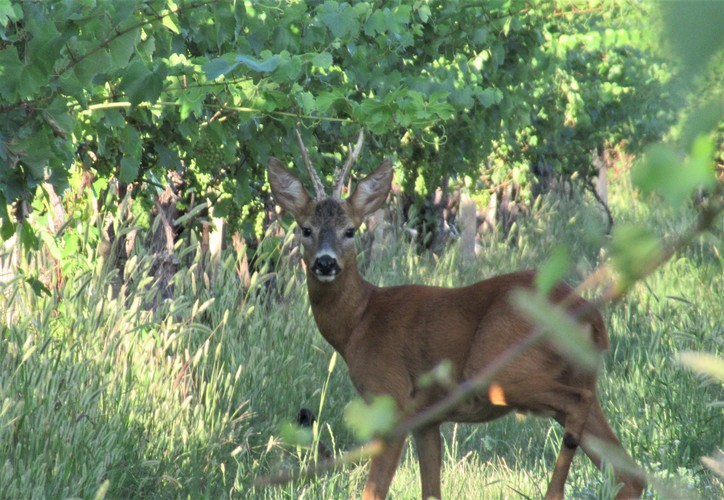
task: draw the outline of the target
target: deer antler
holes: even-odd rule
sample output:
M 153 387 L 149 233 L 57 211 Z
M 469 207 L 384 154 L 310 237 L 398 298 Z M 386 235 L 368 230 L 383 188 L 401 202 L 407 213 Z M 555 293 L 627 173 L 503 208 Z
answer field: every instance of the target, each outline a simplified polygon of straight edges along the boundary
M 317 200 L 321 200 L 327 197 L 324 188 L 324 187 L 318 175 L 312 165 L 308 157 L 307 150 L 304 144 L 300 133 L 298 129 L 295 129 L 298 143 L 304 163 L 309 173 L 315 188 Z
M 332 198 L 341 199 L 342 189 L 350 170 L 360 153 L 364 142 L 364 132 L 361 130 L 356 144 L 354 150 L 349 145 L 349 153 L 348 158 L 342 169 L 336 177 L 332 189 Z

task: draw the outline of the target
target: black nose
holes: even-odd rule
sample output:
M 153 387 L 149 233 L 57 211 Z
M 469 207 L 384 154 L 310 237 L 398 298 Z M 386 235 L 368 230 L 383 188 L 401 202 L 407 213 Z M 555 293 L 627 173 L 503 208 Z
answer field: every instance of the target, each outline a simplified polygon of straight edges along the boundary
M 340 268 L 335 258 L 328 255 L 323 255 L 315 260 L 313 267 L 313 271 L 319 275 L 330 276 L 335 274 L 339 272 Z

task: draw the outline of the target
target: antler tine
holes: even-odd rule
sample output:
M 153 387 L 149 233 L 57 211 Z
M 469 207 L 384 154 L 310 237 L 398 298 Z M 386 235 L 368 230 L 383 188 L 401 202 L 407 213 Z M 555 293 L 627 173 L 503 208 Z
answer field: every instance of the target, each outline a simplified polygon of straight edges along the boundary
M 324 186 L 315 170 L 311 164 L 307 152 L 307 150 L 304 144 L 300 133 L 298 129 L 295 129 L 298 143 L 304 163 L 309 173 L 315 188 L 317 200 L 323 200 L 326 196 Z
M 341 199 L 342 190 L 346 179 L 352 166 L 355 162 L 361 151 L 364 141 L 364 131 L 361 130 L 356 144 L 354 149 L 352 150 L 350 144 L 350 151 L 347 160 L 339 174 L 335 179 L 332 190 L 332 195 L 334 198 Z

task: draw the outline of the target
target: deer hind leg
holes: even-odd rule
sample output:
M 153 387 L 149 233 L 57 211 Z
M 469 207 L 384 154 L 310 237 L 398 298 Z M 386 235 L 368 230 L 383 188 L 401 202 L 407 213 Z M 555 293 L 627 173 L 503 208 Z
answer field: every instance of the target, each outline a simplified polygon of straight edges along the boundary
M 594 400 L 587 420 L 584 428 L 582 448 L 596 466 L 601 469 L 602 465 L 600 457 L 592 451 L 590 447 L 586 445 L 585 441 L 587 437 L 594 437 L 609 444 L 618 449 L 623 460 L 631 460 L 628 454 L 621 444 L 611 428 L 598 402 Z M 616 477 L 619 482 L 623 483 L 623 487 L 619 491 L 616 498 L 621 499 L 640 498 L 642 494 L 645 484 L 638 474 L 624 471 L 616 470 Z M 631 469 L 637 466 L 632 463 Z
M 441 465 L 441 438 L 439 425 L 432 425 L 416 431 L 415 430 L 414 434 L 419 460 L 422 491 L 422 498 L 426 499 L 431 498 L 441 499 L 440 473 Z
M 382 452 L 371 459 L 370 471 L 364 489 L 362 497 L 363 500 L 380 500 L 385 498 L 397 468 L 404 443 L 404 439 L 400 439 L 395 441 L 386 443 Z
M 536 414 L 552 416 L 564 426 L 565 432 L 562 445 L 557 458 L 552 477 L 547 490 L 545 499 L 564 499 L 564 488 L 568 473 L 577 448 L 581 440 L 591 406 L 595 398 L 593 392 L 587 389 L 566 385 L 546 377 L 542 377 L 534 380 L 528 380 L 514 384 L 501 383 L 506 403 L 517 409 L 532 412 Z

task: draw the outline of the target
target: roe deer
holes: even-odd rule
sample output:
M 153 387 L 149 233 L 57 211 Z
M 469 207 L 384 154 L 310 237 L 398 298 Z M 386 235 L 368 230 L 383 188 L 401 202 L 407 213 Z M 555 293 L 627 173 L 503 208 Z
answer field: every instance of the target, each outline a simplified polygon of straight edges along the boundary
M 351 196 L 341 198 L 344 181 L 363 144 L 363 133 L 335 181 L 331 197 L 326 196 L 322 184 L 310 162 L 300 135 L 296 132 L 302 156 L 314 184 L 316 197 L 310 196 L 299 179 L 276 158 L 268 159 L 268 177 L 276 203 L 293 215 L 301 231 L 309 299 L 319 331 L 346 361 L 353 384 L 362 396 L 391 395 L 403 416 L 426 409 L 446 395 L 445 387 L 421 388 L 416 384 L 420 376 L 436 367 L 443 360 L 449 361 L 456 384 L 469 380 L 531 331 L 532 325 L 522 318 L 507 298 L 517 288 L 534 288 L 534 271 L 527 271 L 498 276 L 460 289 L 413 285 L 377 287 L 364 280 L 358 272 L 355 233 L 367 216 L 384 204 L 391 186 L 393 171 L 391 162 L 385 159 L 374 172 L 359 182 Z M 516 410 L 551 417 L 563 426 L 565 433 L 545 498 L 562 499 L 570 465 L 579 444 L 600 469 L 600 459 L 586 446 L 585 437 L 592 436 L 608 443 L 627 456 L 608 423 L 596 398 L 596 375 L 573 364 L 552 345 L 544 341 L 533 346 L 495 375 L 495 394 L 484 389 L 431 424 L 413 432 L 419 458 L 423 498 L 440 498 L 441 436 L 438 428 L 442 422 L 487 422 Z M 382 453 L 373 457 L 363 499 L 385 498 L 397 466 L 405 438 L 388 441 Z M 549 295 L 554 304 L 566 300 L 567 310 L 587 311 L 579 321 L 588 327 L 593 344 L 602 352 L 609 347 L 606 329 L 600 313 L 564 283 L 557 284 Z M 644 481 L 619 470 L 616 477 L 623 483 L 617 498 L 640 497 Z

